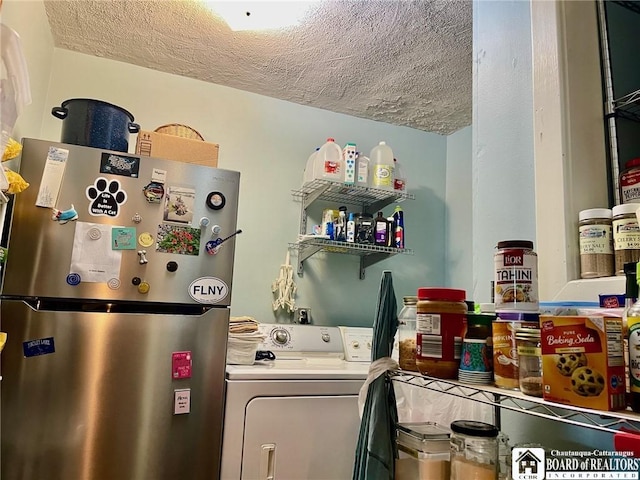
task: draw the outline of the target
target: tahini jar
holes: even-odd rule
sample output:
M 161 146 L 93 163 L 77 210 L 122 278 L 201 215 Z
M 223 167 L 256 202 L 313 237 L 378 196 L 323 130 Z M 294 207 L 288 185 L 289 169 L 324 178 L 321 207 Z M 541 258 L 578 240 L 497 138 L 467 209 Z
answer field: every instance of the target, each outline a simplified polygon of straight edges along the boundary
M 464 290 L 443 288 L 423 287 L 418 289 L 416 336 L 416 364 L 419 371 L 423 374 L 439 378 L 450 379 L 456 379 L 460 363 L 462 340 L 465 328 L 465 323 L 467 308 L 465 301 L 466 292 Z
M 615 271 L 615 275 L 625 275 L 624 268 L 625 263 L 639 262 L 640 258 L 640 229 L 635 213 L 638 208 L 640 208 L 640 204 L 631 203 L 614 206 L 612 212 L 612 220 L 614 251 Z
M 498 242 L 494 256 L 495 274 L 494 280 L 495 298 L 495 308 L 496 312 L 505 311 L 526 311 L 537 312 L 539 308 L 538 291 L 538 280 L 537 255 L 533 248 L 533 242 L 525 240 L 510 240 Z
M 581 278 L 585 279 L 612 276 L 614 271 L 614 257 L 612 227 L 612 210 L 604 208 L 595 208 L 593 209 L 583 210 L 579 212 L 579 243 L 581 274 Z

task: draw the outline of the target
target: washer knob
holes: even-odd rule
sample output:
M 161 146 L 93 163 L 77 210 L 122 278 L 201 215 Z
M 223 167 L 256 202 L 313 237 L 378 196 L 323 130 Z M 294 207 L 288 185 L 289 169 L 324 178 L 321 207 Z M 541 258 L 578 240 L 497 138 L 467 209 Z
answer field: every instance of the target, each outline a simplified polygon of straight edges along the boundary
M 173 261 L 171 261 L 167 263 L 166 268 L 169 272 L 173 272 L 177 271 L 178 267 L 178 266 L 177 262 Z
M 358 341 L 354 340 L 352 343 L 352 347 L 355 349 L 359 349 L 360 347 L 360 343 Z
M 279 329 L 274 332 L 273 337 L 275 343 L 282 345 L 286 344 L 288 340 L 289 336 L 288 332 L 283 329 Z
M 325 343 L 329 343 L 331 339 L 329 334 L 327 333 L 323 333 L 321 337 L 322 339 Z

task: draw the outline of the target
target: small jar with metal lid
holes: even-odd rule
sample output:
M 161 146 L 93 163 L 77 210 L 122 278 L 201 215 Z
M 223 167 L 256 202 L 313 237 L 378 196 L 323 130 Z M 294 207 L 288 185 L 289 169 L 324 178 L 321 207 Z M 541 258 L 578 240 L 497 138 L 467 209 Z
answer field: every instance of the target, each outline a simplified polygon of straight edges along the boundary
M 625 263 L 639 262 L 640 258 L 640 229 L 635 211 L 640 208 L 640 204 L 631 203 L 614 206 L 612 212 L 612 222 L 614 251 L 615 275 L 625 275 L 624 268 Z
M 496 480 L 498 476 L 498 439 L 499 429 L 493 425 L 475 421 L 460 420 L 452 422 L 450 427 L 452 432 L 450 439 L 451 453 L 451 480 Z
M 439 378 L 456 379 L 460 363 L 462 340 L 464 334 L 467 309 L 465 301 L 466 292 L 464 290 L 432 287 L 423 287 L 418 289 L 416 336 L 416 364 L 419 371 L 423 374 Z
M 518 328 L 515 334 L 518 358 L 519 380 L 519 387 L 521 392 L 527 395 L 538 397 L 543 397 L 542 378 L 541 334 L 539 328 Z
M 539 308 L 538 289 L 537 255 L 533 248 L 533 242 L 526 240 L 510 240 L 498 242 L 494 256 L 495 274 L 495 311 L 524 311 L 537 312 Z
M 581 278 L 585 279 L 612 276 L 614 272 L 614 257 L 612 227 L 612 210 L 604 208 L 595 208 L 593 209 L 583 210 L 579 212 L 579 243 L 581 274 Z
M 403 307 L 398 316 L 399 363 L 399 367 L 404 370 L 414 371 L 418 371 L 416 364 L 416 324 L 417 306 L 418 296 L 405 296 L 403 299 Z

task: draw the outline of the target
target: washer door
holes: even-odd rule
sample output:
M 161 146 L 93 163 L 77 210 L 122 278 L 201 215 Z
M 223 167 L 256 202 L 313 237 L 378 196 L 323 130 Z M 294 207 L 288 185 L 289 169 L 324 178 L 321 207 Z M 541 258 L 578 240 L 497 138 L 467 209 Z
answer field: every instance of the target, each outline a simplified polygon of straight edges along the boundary
M 262 397 L 253 399 L 247 404 L 242 466 L 242 479 L 251 480 L 272 478 L 280 480 L 302 479 L 311 480 L 346 480 L 351 479 L 360 424 L 358 412 L 357 395 L 339 396 Z

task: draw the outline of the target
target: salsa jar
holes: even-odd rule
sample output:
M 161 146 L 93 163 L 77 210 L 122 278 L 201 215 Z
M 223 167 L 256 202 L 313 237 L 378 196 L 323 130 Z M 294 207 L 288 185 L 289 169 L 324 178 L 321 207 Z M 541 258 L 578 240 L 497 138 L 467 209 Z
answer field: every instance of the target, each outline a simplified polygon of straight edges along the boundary
M 460 364 L 462 341 L 465 330 L 467 307 L 465 300 L 466 294 L 464 290 L 433 287 L 422 287 L 417 290 L 418 297 L 416 321 L 416 366 L 422 374 L 445 379 L 456 379 Z
M 539 308 L 538 289 L 537 255 L 533 248 L 533 242 L 525 240 L 510 240 L 498 242 L 494 256 L 495 274 L 494 280 L 495 294 L 495 311 L 505 310 L 516 311 L 532 311 L 537 312 Z

